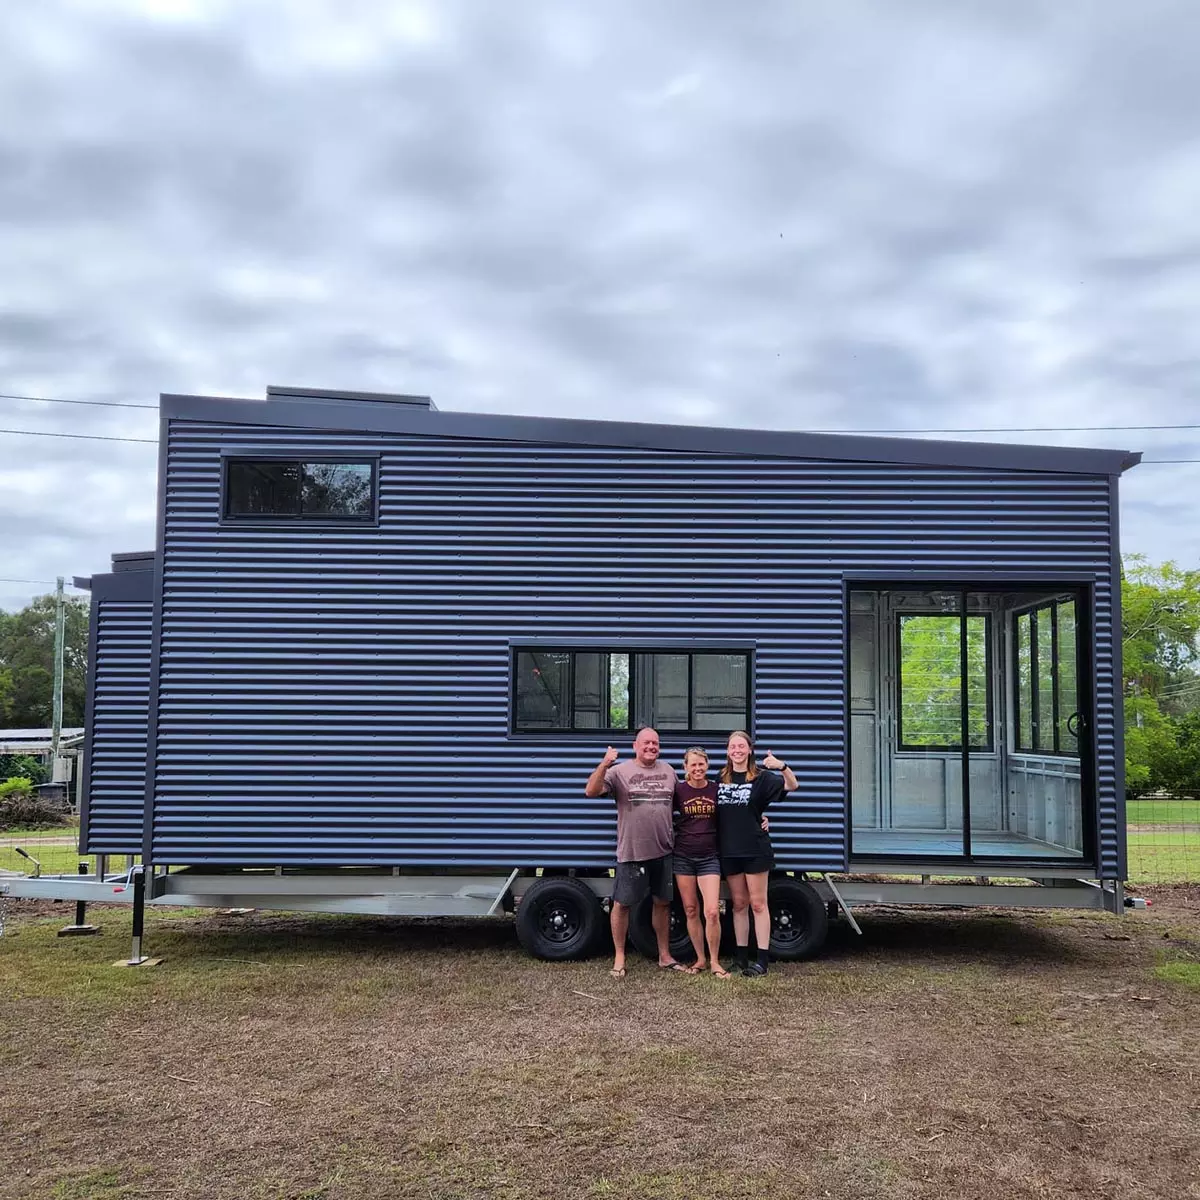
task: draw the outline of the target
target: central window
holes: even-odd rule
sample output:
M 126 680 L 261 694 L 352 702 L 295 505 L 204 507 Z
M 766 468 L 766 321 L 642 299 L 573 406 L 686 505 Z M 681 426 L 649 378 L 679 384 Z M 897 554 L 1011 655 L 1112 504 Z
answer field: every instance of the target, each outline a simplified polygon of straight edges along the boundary
M 612 649 L 516 648 L 513 652 L 513 732 L 626 731 L 649 725 L 662 732 L 708 732 L 750 727 L 750 654 L 745 651 L 633 651 Z

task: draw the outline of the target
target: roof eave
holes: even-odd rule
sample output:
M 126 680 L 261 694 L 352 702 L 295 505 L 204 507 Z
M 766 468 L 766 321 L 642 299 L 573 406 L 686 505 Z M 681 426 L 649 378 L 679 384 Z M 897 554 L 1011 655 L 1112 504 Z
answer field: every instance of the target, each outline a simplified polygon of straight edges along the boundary
M 1117 476 L 1140 461 L 1141 454 L 1123 450 L 882 437 L 864 435 L 769 431 L 441 411 L 406 404 L 391 406 L 331 397 L 328 404 L 314 398 L 299 402 L 282 398 L 252 399 L 162 394 L 160 411 L 163 419 L 542 443 L 559 443 L 672 451 L 749 455 L 754 457 L 881 463 Z

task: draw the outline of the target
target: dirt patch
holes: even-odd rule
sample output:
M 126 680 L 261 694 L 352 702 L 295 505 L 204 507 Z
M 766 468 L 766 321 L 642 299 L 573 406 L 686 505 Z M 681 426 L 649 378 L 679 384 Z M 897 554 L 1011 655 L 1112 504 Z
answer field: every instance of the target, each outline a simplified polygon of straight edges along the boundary
M 128 910 L 89 910 L 104 938 L 56 939 L 59 911 L 19 913 L 0 946 L 6 1036 L 0 1043 L 0 1126 L 7 1130 L 0 1197 L 203 1197 L 207 1200 L 418 1197 L 865 1197 L 1200 1197 L 1199 991 L 1155 976 L 1163 961 L 1191 961 L 1200 942 L 1200 917 L 1185 893 L 1121 920 L 1095 913 L 864 911 L 861 942 L 839 921 L 822 959 L 774 968 L 764 982 L 691 978 L 635 963 L 623 983 L 608 979 L 605 961 L 550 966 L 522 954 L 508 921 L 461 923 L 254 914 L 148 915 L 147 950 L 167 960 L 152 971 L 111 967 L 127 949 Z
M 1200 912 L 1200 884 L 1194 883 L 1185 884 L 1157 885 L 1129 889 L 1130 894 L 1149 899 L 1155 906 L 1164 907 L 1181 908 Z

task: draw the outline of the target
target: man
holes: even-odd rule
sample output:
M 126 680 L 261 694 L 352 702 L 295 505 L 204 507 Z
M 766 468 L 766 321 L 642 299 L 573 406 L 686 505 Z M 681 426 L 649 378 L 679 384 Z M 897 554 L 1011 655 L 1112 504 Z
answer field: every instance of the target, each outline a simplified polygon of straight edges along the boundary
M 659 760 L 660 744 L 656 731 L 645 727 L 638 732 L 633 745 L 635 759 L 615 766 L 619 751 L 611 746 L 586 783 L 584 794 L 593 799 L 611 793 L 617 805 L 617 861 L 611 918 L 615 954 L 611 975 L 618 979 L 625 977 L 625 956 L 630 912 L 649 893 L 653 899 L 652 922 L 658 946 L 658 965 L 665 969 L 687 970 L 671 956 L 669 941 L 670 902 L 672 898 L 673 798 L 676 781 L 675 769 Z

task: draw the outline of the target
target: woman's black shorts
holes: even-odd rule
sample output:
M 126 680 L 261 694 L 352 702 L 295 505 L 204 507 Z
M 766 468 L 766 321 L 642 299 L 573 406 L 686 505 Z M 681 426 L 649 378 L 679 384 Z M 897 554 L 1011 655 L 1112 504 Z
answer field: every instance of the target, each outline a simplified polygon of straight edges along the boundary
M 746 857 L 721 857 L 722 874 L 727 878 L 732 875 L 747 874 L 759 874 L 771 871 L 774 867 L 774 859 L 773 852 L 769 851 L 754 856 Z

